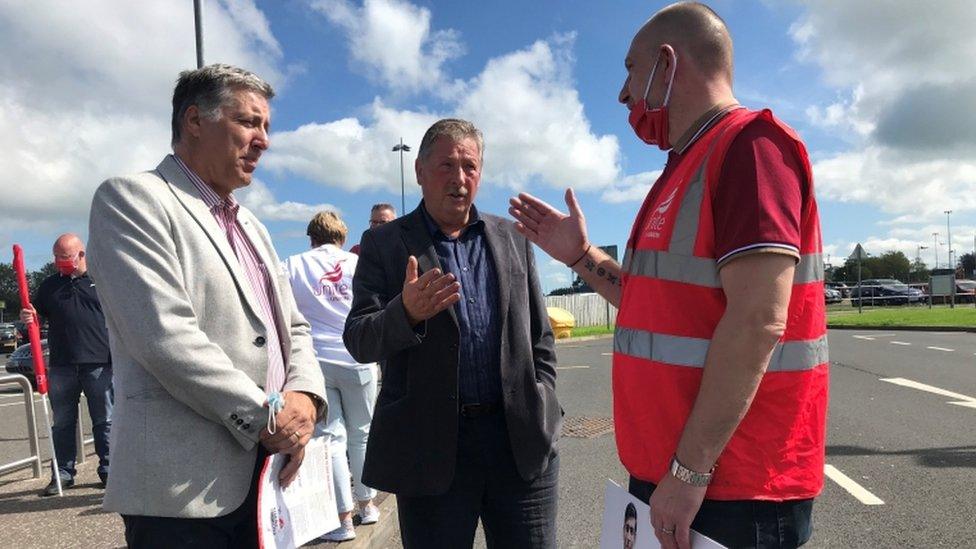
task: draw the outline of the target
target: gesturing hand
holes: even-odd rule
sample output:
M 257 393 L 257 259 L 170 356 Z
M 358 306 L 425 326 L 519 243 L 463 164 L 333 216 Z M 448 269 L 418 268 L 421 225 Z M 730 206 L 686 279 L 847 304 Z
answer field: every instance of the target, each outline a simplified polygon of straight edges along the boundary
M 450 273 L 441 275 L 441 270 L 436 268 L 426 272 L 418 277 L 418 262 L 414 256 L 409 256 L 402 293 L 402 302 L 411 325 L 415 325 L 432 317 L 456 303 L 460 300 L 460 285 Z
M 521 193 L 516 197 L 511 198 L 509 212 L 517 221 L 514 226 L 524 236 L 556 260 L 569 264 L 581 256 L 587 248 L 587 237 L 585 219 L 572 189 L 566 189 L 565 200 L 569 210 L 568 216 L 541 200 L 527 193 Z

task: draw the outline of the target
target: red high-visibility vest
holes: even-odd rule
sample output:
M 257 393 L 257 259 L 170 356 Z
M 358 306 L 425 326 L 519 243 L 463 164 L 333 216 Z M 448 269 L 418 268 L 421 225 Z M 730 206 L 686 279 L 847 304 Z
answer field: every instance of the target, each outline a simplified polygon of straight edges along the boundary
M 781 500 L 812 498 L 820 493 L 823 485 L 828 385 L 828 367 L 821 236 L 809 160 L 804 146 L 796 134 L 767 110 L 754 112 L 738 109 L 727 114 L 695 142 L 658 192 L 644 201 L 629 241 L 623 266 L 623 287 L 614 341 L 613 372 L 614 414 L 618 452 L 625 467 L 636 478 L 657 483 L 664 477 L 699 390 L 706 354 L 715 329 L 727 306 L 718 273 L 711 199 L 730 143 L 748 123 L 760 117 L 776 124 L 794 143 L 808 182 L 801 215 L 800 260 L 796 266 L 785 333 L 777 346 L 749 410 L 720 456 L 706 498 L 721 500 Z

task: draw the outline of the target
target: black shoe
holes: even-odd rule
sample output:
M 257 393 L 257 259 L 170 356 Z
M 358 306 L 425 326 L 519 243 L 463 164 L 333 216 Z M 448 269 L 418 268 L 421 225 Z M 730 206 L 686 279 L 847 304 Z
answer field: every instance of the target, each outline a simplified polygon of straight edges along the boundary
M 48 486 L 42 491 L 41 496 L 44 497 L 48 497 L 58 495 L 58 487 L 55 479 L 52 479 Z M 62 478 L 61 481 L 62 490 L 74 486 L 74 478 L 68 479 Z
M 104 489 L 106 488 L 108 480 L 108 474 L 106 471 L 105 473 L 99 472 L 98 475 L 99 478 L 101 483 L 101 488 Z

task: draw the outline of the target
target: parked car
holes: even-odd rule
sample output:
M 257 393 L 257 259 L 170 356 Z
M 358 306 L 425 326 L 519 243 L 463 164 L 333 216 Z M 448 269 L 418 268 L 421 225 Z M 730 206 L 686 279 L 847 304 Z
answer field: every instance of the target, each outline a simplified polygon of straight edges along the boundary
M 928 301 L 927 295 L 922 289 L 915 287 L 908 287 L 909 293 L 909 303 L 914 304 L 923 303 Z
M 10 323 L 0 324 L 0 352 L 4 352 L 13 351 L 19 343 L 20 337 L 19 333 L 14 324 Z
M 30 380 L 32 385 L 35 385 L 34 368 L 30 343 L 18 346 L 8 359 L 5 370 L 9 373 L 25 375 Z M 48 343 L 45 338 L 41 343 L 43 351 L 44 364 L 48 365 L 49 355 Z
M 894 279 L 869 279 L 861 281 L 861 286 L 852 288 L 851 295 L 851 304 L 855 307 L 859 306 L 863 300 L 864 304 L 881 306 L 890 305 L 903 305 L 922 300 L 921 292 L 913 292 L 906 284 Z
M 976 292 L 976 281 L 965 279 L 956 279 L 956 294 L 955 298 L 956 302 L 967 302 L 972 303 L 974 300 L 974 292 Z
M 829 304 L 838 303 L 842 302 L 842 295 L 840 291 L 836 289 L 828 287 L 824 287 L 825 297 L 825 303 Z
M 851 287 L 843 282 L 826 282 L 825 286 L 839 291 L 842 298 L 849 298 L 851 295 Z

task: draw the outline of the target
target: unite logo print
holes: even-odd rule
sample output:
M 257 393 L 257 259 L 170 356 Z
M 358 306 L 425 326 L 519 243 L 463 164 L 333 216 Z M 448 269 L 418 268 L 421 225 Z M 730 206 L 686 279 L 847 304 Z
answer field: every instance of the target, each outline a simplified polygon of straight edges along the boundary
M 320 281 L 321 282 L 325 280 L 332 283 L 336 283 L 340 281 L 342 277 L 343 273 L 341 263 L 346 260 L 341 260 L 336 263 L 332 270 L 327 271 L 321 278 Z
M 348 298 L 350 294 L 348 284 L 342 282 L 343 275 L 342 264 L 346 259 L 337 261 L 331 269 L 326 271 L 320 278 L 314 292 L 316 296 L 325 296 L 330 301 L 337 301 Z
M 674 201 L 679 188 L 675 187 L 654 210 L 645 227 L 646 236 L 650 238 L 660 238 L 662 229 L 667 219 L 667 214 Z

